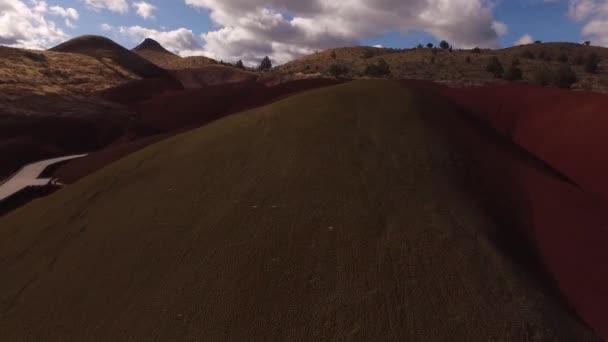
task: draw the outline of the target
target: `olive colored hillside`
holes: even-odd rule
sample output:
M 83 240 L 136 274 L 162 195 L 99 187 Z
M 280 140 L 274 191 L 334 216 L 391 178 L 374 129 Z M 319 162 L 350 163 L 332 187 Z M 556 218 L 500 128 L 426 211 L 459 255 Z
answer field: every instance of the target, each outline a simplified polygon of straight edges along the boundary
M 576 89 L 582 89 L 606 92 L 608 88 L 608 49 L 605 48 L 572 43 L 543 43 L 518 46 L 499 50 L 455 50 L 422 48 L 406 49 L 388 49 L 368 47 L 357 47 L 341 48 L 323 51 L 290 62 L 275 68 L 273 77 L 287 79 L 306 76 L 330 76 L 333 64 L 344 68 L 343 77 L 354 78 L 367 76 L 365 71 L 368 66 L 377 64 L 381 59 L 389 63 L 391 74 L 384 77 L 399 79 L 413 79 L 437 81 L 452 86 L 480 85 L 502 81 L 486 70 L 487 65 L 492 57 L 497 56 L 505 69 L 516 61 L 523 72 L 523 81 L 535 83 L 535 73 L 542 68 L 557 69 L 565 64 L 570 65 L 577 77 L 577 81 L 572 87 Z M 596 54 L 600 58 L 597 73 L 585 72 L 585 60 L 592 54 Z
M 480 341 L 588 341 L 597 339 L 564 308 L 529 282 L 486 236 L 497 225 L 454 180 L 470 161 L 466 153 L 458 152 L 426 115 L 436 113 L 454 114 L 439 98 L 430 105 L 396 83 L 385 81 L 360 81 L 308 92 L 270 105 L 229 117 L 142 150 L 58 192 L 0 219 L 0 273 L 7 275 L 0 284 L 0 340 L 152 340 L 243 340 Z

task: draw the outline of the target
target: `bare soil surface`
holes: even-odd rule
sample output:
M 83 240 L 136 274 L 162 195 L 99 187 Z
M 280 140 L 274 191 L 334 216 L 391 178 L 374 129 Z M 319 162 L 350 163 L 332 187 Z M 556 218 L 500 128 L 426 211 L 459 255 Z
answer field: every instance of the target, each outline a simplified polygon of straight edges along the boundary
M 392 82 L 371 81 L 350 83 L 287 98 L 271 105 L 228 117 L 148 147 L 52 195 L 0 219 L 0 273 L 12 275 L 0 284 L 0 333 L 5 340 L 243 340 L 490 341 L 600 341 L 561 300 L 547 291 L 546 283 L 526 271 L 526 262 L 518 263 L 511 252 L 521 250 L 527 240 L 505 249 L 496 234 L 519 228 L 487 209 L 478 193 L 502 190 L 490 187 L 492 181 L 531 201 L 518 201 L 534 219 L 534 233 L 550 251 L 568 245 L 563 238 L 577 230 L 564 225 L 555 227 L 560 234 L 545 236 L 560 217 L 548 215 L 561 198 L 589 199 L 543 164 L 498 135 L 472 124 L 459 109 L 437 97 L 425 98 Z M 482 170 L 501 160 L 515 172 L 510 175 L 533 182 L 518 189 L 515 179 Z M 472 188 L 467 186 L 472 170 L 489 177 Z M 579 247 L 578 242 L 558 255 L 572 257 Z M 528 178 L 517 170 L 531 170 L 539 179 Z M 563 213 L 575 221 L 581 213 L 573 211 Z M 459 133 L 472 137 L 471 144 L 458 138 Z M 578 236 L 590 236 L 578 225 Z M 485 150 L 495 159 L 486 164 Z M 580 222 L 591 229 L 597 222 Z

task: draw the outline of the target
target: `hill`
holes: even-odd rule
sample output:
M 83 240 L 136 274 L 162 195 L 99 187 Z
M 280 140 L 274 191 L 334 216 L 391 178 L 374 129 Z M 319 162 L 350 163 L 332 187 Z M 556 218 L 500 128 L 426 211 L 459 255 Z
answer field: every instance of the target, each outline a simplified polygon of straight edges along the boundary
M 515 262 L 511 253 L 525 249 L 522 239 L 509 248 L 498 247 L 497 233 L 515 236 L 516 227 L 497 219 L 470 190 L 467 179 L 484 159 L 499 167 L 503 161 L 512 168 L 497 167 L 486 182 L 471 182 L 482 194 L 492 182 L 518 192 L 514 177 L 533 176 L 540 180 L 534 194 L 554 192 L 544 200 L 581 199 L 584 195 L 526 154 L 463 118 L 459 108 L 438 97 L 428 98 L 391 81 L 354 82 L 298 95 L 261 108 L 235 115 L 154 145 L 125 158 L 67 188 L 0 219 L 0 273 L 12 275 L 0 283 L 0 331 L 7 339 L 64 340 L 71 337 L 123 340 L 333 340 L 347 337 L 356 340 L 530 340 L 599 341 L 558 299 L 545 290 L 545 283 L 525 272 L 531 261 Z M 537 232 L 549 232 L 551 225 L 535 220 Z
M 183 58 L 165 49 L 161 44 L 154 40 L 147 37 L 143 42 L 132 50 L 139 55 L 151 62 L 165 69 L 170 70 L 195 69 L 207 66 L 213 64 L 219 64 L 215 60 L 202 56 L 191 56 Z
M 318 76 L 329 75 L 331 65 L 338 65 L 345 68 L 343 76 L 350 78 L 366 77 L 365 71 L 368 66 L 377 64 L 381 59 L 388 63 L 391 73 L 390 78 L 403 79 L 431 80 L 453 86 L 479 85 L 502 82 L 485 69 L 491 57 L 497 57 L 505 69 L 517 60 L 522 71 L 524 81 L 535 84 L 538 71 L 544 67 L 554 70 L 565 64 L 569 65 L 574 71 L 578 79 L 572 88 L 607 92 L 608 88 L 608 69 L 604 66 L 608 57 L 608 49 L 571 43 L 541 43 L 496 50 L 449 50 L 420 48 L 410 49 L 390 49 L 366 47 L 339 48 L 316 53 L 277 67 L 273 72 L 288 79 L 296 75 L 314 75 Z M 597 73 L 593 74 L 584 71 L 584 60 L 593 53 L 598 54 L 600 61 L 600 67 Z
M 144 78 L 164 78 L 169 77 L 168 73 L 161 68 L 135 53 L 130 51 L 116 43 L 105 37 L 88 35 L 78 37 L 70 40 L 50 49 L 50 51 L 69 53 L 75 53 L 90 56 L 104 62 L 109 60 L 117 64 L 123 69 L 133 73 Z

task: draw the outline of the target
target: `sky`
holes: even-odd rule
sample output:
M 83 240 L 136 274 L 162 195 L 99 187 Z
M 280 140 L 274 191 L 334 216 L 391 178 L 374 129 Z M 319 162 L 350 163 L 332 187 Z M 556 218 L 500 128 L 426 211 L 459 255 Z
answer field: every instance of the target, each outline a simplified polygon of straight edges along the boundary
M 0 0 L 0 45 L 36 49 L 49 48 L 71 38 L 86 34 L 104 35 L 131 49 L 147 37 L 155 39 L 168 49 L 183 56 L 200 55 L 232 62 L 240 59 L 249 64 L 257 63 L 268 54 L 276 65 L 298 57 L 328 48 L 359 45 L 376 45 L 395 48 L 408 48 L 431 42 L 436 44 L 441 40 L 447 40 L 456 48 L 488 47 L 495 48 L 531 43 L 536 40 L 581 42 L 590 39 L 593 45 L 608 46 L 608 0 L 307 0 L 66 0 Z

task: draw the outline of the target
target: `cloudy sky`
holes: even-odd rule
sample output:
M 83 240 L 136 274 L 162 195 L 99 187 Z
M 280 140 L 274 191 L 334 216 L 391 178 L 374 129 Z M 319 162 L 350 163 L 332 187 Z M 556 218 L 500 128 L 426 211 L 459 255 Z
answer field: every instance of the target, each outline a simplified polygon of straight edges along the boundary
M 608 0 L 324 0 L 0 0 L 0 45 L 39 49 L 51 47 L 69 38 L 84 34 L 95 34 L 108 36 L 129 49 L 146 37 L 154 38 L 170 50 L 181 55 L 203 55 L 228 61 L 242 60 L 253 64 L 267 54 L 278 64 L 299 56 L 332 47 L 359 45 L 377 45 L 402 48 L 446 39 L 456 47 L 506 47 L 535 40 L 580 42 L 591 39 L 595 45 L 608 46 Z

